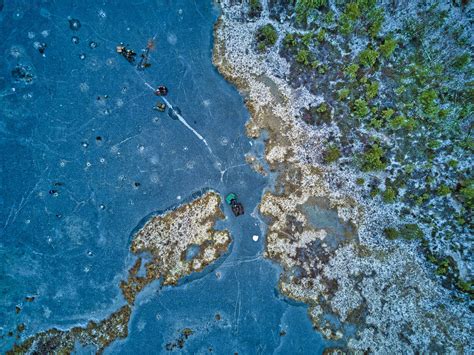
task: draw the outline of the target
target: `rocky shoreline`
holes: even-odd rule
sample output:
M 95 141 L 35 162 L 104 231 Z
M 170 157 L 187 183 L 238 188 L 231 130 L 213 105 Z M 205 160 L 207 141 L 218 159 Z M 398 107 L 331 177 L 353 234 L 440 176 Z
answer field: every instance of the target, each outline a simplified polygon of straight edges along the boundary
M 383 230 L 398 220 L 393 207 L 365 197 L 356 182 L 356 172 L 351 168 L 317 163 L 326 149 L 328 140 L 335 132 L 327 127 L 316 130 L 307 130 L 302 120 L 296 120 L 302 107 L 308 107 L 319 99 L 303 86 L 294 89 L 288 82 L 290 64 L 278 54 L 278 46 L 289 25 L 270 18 L 267 1 L 262 2 L 260 17 L 249 19 L 250 10 L 244 2 L 221 1 L 222 14 L 215 27 L 214 64 L 222 75 L 239 89 L 251 114 L 247 127 L 247 135 L 256 140 L 264 130 L 267 134 L 265 157 L 269 167 L 279 175 L 273 192 L 267 191 L 260 204 L 260 211 L 269 221 L 265 251 L 266 256 L 284 267 L 278 288 L 285 296 L 308 304 L 310 317 L 315 327 L 328 339 L 341 339 L 347 350 L 386 352 L 440 351 L 445 352 L 468 351 L 473 348 L 469 337 L 473 316 L 465 304 L 454 302 L 447 290 L 438 284 L 416 246 L 402 241 L 389 241 L 383 237 Z M 269 23 L 275 28 L 278 35 L 275 48 L 271 48 L 262 53 L 255 47 L 256 32 Z M 340 226 L 339 231 L 331 230 L 332 226 Z

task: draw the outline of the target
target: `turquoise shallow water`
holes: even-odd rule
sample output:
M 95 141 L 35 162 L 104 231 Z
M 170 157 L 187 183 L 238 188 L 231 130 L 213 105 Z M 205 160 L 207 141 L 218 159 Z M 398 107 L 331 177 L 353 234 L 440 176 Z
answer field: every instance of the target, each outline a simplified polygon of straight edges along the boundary
M 78 2 L 5 2 L 0 15 L 0 51 L 3 55 L 0 70 L 0 143 L 1 150 L 0 245 L 1 262 L 0 287 L 0 326 L 3 335 L 20 323 L 26 323 L 25 337 L 53 326 L 64 328 L 86 323 L 90 319 L 103 319 L 124 304 L 118 285 L 135 259 L 128 252 L 130 234 L 146 215 L 178 204 L 197 191 L 211 187 L 223 194 L 236 191 L 246 208 L 246 214 L 236 220 L 225 206 L 226 219 L 217 225 L 231 231 L 234 240 L 229 254 L 203 272 L 192 276 L 173 288 L 160 288 L 156 282 L 140 295 L 131 319 L 129 338 L 112 344 L 107 353 L 165 353 L 167 344 L 176 340 L 181 329 L 188 327 L 195 331 L 181 351 L 203 354 L 211 349 L 217 353 L 320 353 L 324 345 L 319 334 L 313 331 L 304 306 L 285 301 L 276 291 L 279 269 L 262 258 L 263 237 L 256 243 L 250 238 L 254 234 L 262 235 L 264 231 L 260 220 L 251 215 L 269 182 L 245 165 L 244 153 L 262 154 L 262 145 L 248 140 L 243 131 L 248 114 L 239 93 L 221 77 L 212 65 L 212 29 L 219 10 L 209 1 L 163 1 L 113 3 Z M 213 154 L 194 133 L 178 121 L 151 109 L 157 100 L 146 84 L 153 86 L 165 83 L 169 89 L 168 102 L 179 107 L 184 118 L 207 142 Z M 114 52 L 116 45 L 122 41 L 138 52 L 145 47 L 148 39 L 156 36 L 156 48 L 151 57 L 151 67 L 141 72 Z M 9 349 L 13 340 L 7 337 L 0 341 L 0 350 Z M 70 18 L 80 20 L 80 29 L 70 29 Z M 25 303 L 24 296 L 36 296 L 35 302 Z M 16 315 L 15 305 L 21 305 L 22 311 Z M 45 46 L 44 57 L 37 48 Z M 79 44 L 72 41 L 73 35 L 79 39 Z M 92 349 L 79 349 L 87 354 Z

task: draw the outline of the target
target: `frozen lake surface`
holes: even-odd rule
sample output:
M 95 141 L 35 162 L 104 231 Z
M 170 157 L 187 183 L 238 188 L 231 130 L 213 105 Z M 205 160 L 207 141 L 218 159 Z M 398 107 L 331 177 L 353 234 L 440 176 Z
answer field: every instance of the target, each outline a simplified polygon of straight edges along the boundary
M 228 254 L 203 272 L 183 281 L 180 286 L 161 288 L 156 282 L 141 294 L 133 311 L 128 339 L 114 343 L 107 351 L 111 353 L 167 353 L 166 344 L 176 340 L 181 329 L 188 327 L 195 331 L 182 349 L 189 353 L 259 353 L 321 353 L 325 344 L 312 327 L 304 306 L 286 301 L 277 292 L 279 268 L 263 258 L 264 226 L 254 211 L 264 189 L 271 181 L 254 172 L 245 162 L 246 152 L 262 157 L 263 143 L 250 141 L 245 135 L 244 125 L 249 115 L 238 92 L 221 77 L 212 64 L 212 29 L 220 11 L 209 1 L 129 1 L 121 4 L 88 1 L 30 2 L 0 1 L 0 54 L 0 145 L 1 149 L 0 184 L 0 288 L 1 350 L 9 349 L 14 339 L 5 335 L 22 322 L 26 325 L 24 338 L 54 326 L 64 329 L 95 319 L 102 320 L 125 303 L 118 286 L 135 260 L 128 250 L 131 233 L 146 215 L 178 204 L 197 191 L 211 187 L 223 195 L 236 192 L 246 208 L 246 214 L 236 219 L 225 206 L 226 220 L 217 225 L 231 232 L 234 241 Z M 140 71 L 115 52 L 121 41 L 140 54 L 150 38 L 155 38 L 156 48 L 150 52 L 150 67 Z M 149 89 L 166 84 L 169 105 L 180 108 L 182 121 L 152 109 L 159 98 Z M 34 302 L 25 302 L 25 296 L 35 296 Z M 87 354 L 92 349 L 80 349 Z

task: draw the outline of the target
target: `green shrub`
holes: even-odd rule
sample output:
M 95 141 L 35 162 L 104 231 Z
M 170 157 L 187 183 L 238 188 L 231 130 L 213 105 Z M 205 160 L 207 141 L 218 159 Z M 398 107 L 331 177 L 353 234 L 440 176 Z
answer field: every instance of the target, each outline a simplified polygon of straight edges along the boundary
M 379 57 L 379 53 L 375 50 L 368 48 L 364 50 L 359 54 L 359 60 L 362 65 L 368 67 L 372 67 L 375 63 L 378 57 Z
M 388 121 L 393 115 L 395 111 L 393 109 L 389 108 L 382 111 L 382 118 L 386 121 Z
M 366 96 L 368 100 L 370 100 L 376 97 L 378 94 L 379 87 L 379 83 L 377 82 L 372 82 L 366 86 Z
M 313 32 L 308 32 L 301 37 L 301 41 L 304 46 L 305 46 L 307 50 L 311 44 L 312 41 L 314 36 Z
M 379 129 L 382 128 L 383 122 L 383 120 L 375 117 L 373 117 L 369 122 L 369 126 L 375 129 Z
M 397 41 L 390 37 L 385 39 L 383 44 L 381 45 L 380 45 L 379 49 L 381 53 L 385 58 L 389 58 L 393 53 L 395 50 L 397 46 Z
M 334 13 L 332 11 L 328 11 L 325 16 L 324 21 L 325 23 L 329 25 L 333 24 L 334 20 Z
M 394 90 L 395 94 L 398 96 L 399 96 L 405 92 L 406 92 L 406 87 L 403 85 L 400 86 Z
M 438 108 L 434 101 L 438 98 L 438 95 L 436 91 L 432 89 L 429 89 L 422 92 L 419 97 L 420 102 L 422 106 L 423 110 L 424 113 L 430 116 L 433 116 L 438 112 Z
M 404 171 L 408 174 L 412 174 L 415 169 L 415 165 L 413 164 L 408 164 L 404 166 Z
M 386 167 L 386 163 L 384 160 L 384 150 L 377 144 L 373 144 L 362 154 L 361 161 L 361 171 L 371 171 L 384 170 Z
M 390 227 L 384 229 L 384 234 L 386 238 L 390 240 L 394 240 L 398 238 L 399 234 L 398 230 L 394 228 Z
M 456 287 L 461 291 L 467 293 L 471 293 L 471 295 L 474 291 L 474 284 L 473 280 L 469 281 L 465 281 L 461 279 L 459 279 L 456 284 Z
M 466 181 L 462 181 L 461 184 L 462 188 L 458 191 L 460 192 L 460 197 L 464 203 L 468 208 L 472 208 L 474 205 L 474 180 L 471 179 Z
M 328 66 L 326 65 L 320 65 L 318 68 L 318 73 L 321 74 L 325 74 L 327 72 L 328 68 Z
M 393 129 L 398 129 L 403 127 L 406 121 L 406 120 L 405 116 L 401 115 L 399 115 L 390 120 L 390 127 Z
M 383 193 L 382 196 L 383 201 L 386 203 L 393 203 L 395 200 L 396 196 L 396 192 L 391 187 L 387 187 Z
M 370 192 L 370 196 L 373 198 L 375 198 L 378 194 L 380 191 L 377 187 L 373 187 Z
M 339 22 L 339 27 L 342 34 L 347 36 L 348 35 L 352 32 L 353 28 L 352 21 L 344 14 L 342 14 L 339 19 L 340 23 Z
M 368 17 L 371 19 L 371 23 L 368 30 L 371 37 L 374 38 L 377 36 L 383 24 L 384 18 L 383 10 L 381 9 L 376 9 L 370 12 Z
M 359 18 L 361 14 L 359 6 L 357 2 L 352 2 L 347 4 L 345 10 L 345 14 L 349 20 L 354 21 L 355 21 Z
M 373 8 L 376 4 L 376 0 L 357 0 L 358 6 L 359 4 L 360 9 L 362 12 L 367 11 Z
M 338 91 L 338 99 L 342 101 L 346 99 L 347 99 L 350 94 L 350 90 L 347 88 L 343 88 Z
M 356 116 L 360 117 L 364 117 L 368 115 L 369 111 L 366 101 L 362 99 L 358 99 L 354 101 L 353 109 Z
M 433 150 L 439 148 L 441 146 L 441 142 L 440 141 L 435 139 L 432 139 L 428 141 L 426 145 L 427 147 L 428 148 Z
M 437 195 L 441 196 L 445 196 L 451 193 L 451 191 L 450 187 L 445 184 L 441 184 L 436 191 Z
M 466 52 L 467 53 L 465 53 L 454 58 L 453 62 L 452 63 L 453 67 L 457 69 L 461 69 L 463 68 L 470 63 L 471 59 L 471 58 L 470 54 Z
M 449 259 L 445 258 L 446 259 L 438 260 L 437 262 L 438 268 L 437 266 L 436 273 L 437 275 L 441 275 L 443 276 L 447 274 L 449 270 L 450 266 L 450 264 Z
M 316 37 L 317 39 L 320 43 L 324 42 L 326 35 L 326 31 L 324 29 L 320 29 L 320 30 L 317 35 Z
M 254 17 L 259 16 L 262 10 L 262 6 L 260 0 L 249 0 L 249 15 L 250 17 Z
M 458 161 L 454 159 L 452 159 L 447 162 L 449 163 L 447 163 L 450 168 L 456 168 L 458 164 Z
M 364 178 L 357 178 L 355 182 L 356 182 L 357 186 L 358 184 L 359 186 L 364 185 L 365 181 Z
M 411 131 L 415 128 L 416 124 L 416 122 L 413 118 L 409 117 L 406 117 L 402 115 L 399 115 L 395 117 L 390 121 L 390 127 L 393 129 L 398 129 L 403 128 L 407 130 Z
M 273 46 L 276 42 L 278 38 L 278 35 L 275 28 L 270 24 L 268 24 L 261 27 L 257 30 L 256 37 L 257 45 L 258 49 L 262 51 L 268 47 Z
M 355 79 L 358 71 L 359 69 L 359 65 L 355 63 L 353 63 L 346 67 L 344 71 L 346 75 L 353 79 Z
M 307 18 L 310 13 L 311 12 L 323 6 L 327 6 L 327 0 L 297 0 L 296 3 L 295 9 L 297 22 L 301 23 L 305 23 L 307 22 Z
M 302 50 L 299 50 L 296 56 L 296 61 L 301 64 L 305 65 L 309 65 L 310 63 L 310 53 L 309 51 L 305 49 L 300 49 Z
M 417 124 L 417 122 L 411 117 L 406 117 L 404 122 L 402 126 L 402 128 L 403 128 L 409 131 L 413 131 L 415 128 Z
M 404 224 L 399 230 L 400 234 L 404 239 L 408 240 L 421 239 L 423 236 L 423 231 L 415 224 Z
M 328 105 L 324 102 L 322 103 L 317 107 L 316 111 L 319 113 L 323 113 L 327 112 L 328 108 Z
M 338 160 L 339 159 L 341 154 L 339 149 L 337 146 L 333 145 L 332 145 L 324 152 L 323 156 L 324 160 L 325 163 L 329 164 Z
M 297 41 L 293 33 L 287 33 L 284 38 L 283 41 L 283 45 L 287 48 L 293 47 L 297 45 Z

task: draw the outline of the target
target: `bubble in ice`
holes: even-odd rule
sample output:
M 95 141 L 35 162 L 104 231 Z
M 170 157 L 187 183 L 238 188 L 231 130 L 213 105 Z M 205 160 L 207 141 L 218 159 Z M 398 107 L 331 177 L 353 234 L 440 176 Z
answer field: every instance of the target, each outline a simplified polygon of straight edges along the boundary
M 169 44 L 174 45 L 177 43 L 177 38 L 175 34 L 171 33 L 170 32 L 167 36 L 167 40 Z
M 41 33 L 42 36 L 46 38 L 47 37 L 49 36 L 50 32 L 50 30 L 43 30 Z
M 45 8 L 41 8 L 40 11 L 40 16 L 41 16 L 48 19 L 51 18 L 51 13 Z
M 91 57 L 88 62 L 87 65 L 88 69 L 93 70 L 91 71 L 96 71 L 100 69 L 101 67 L 101 61 L 100 63 L 97 57 Z
M 23 18 L 24 14 L 22 11 L 16 11 L 15 13 L 14 11 L 13 17 L 15 20 L 19 20 Z
M 111 66 L 115 65 L 115 60 L 112 58 L 108 58 L 106 61 L 106 65 L 110 67 L 113 67 Z
M 79 37 L 75 36 L 72 36 L 71 38 L 71 42 L 74 44 L 79 44 L 80 40 Z
M 138 320 L 137 326 L 137 330 L 140 332 L 144 330 L 146 326 L 146 322 L 142 320 L 140 320 L 139 322 Z
M 150 159 L 150 163 L 153 165 L 157 165 L 159 162 L 159 158 L 156 156 L 152 156 Z
M 21 49 L 19 47 L 15 47 L 15 46 L 10 49 L 10 55 L 15 58 L 19 58 L 21 55 Z
M 84 53 L 81 53 L 79 56 L 80 59 L 83 60 L 87 57 L 86 56 Z
M 85 93 L 86 92 L 89 90 L 89 85 L 87 83 L 83 82 L 84 83 L 80 83 L 79 87 L 81 92 Z
M 228 145 L 229 141 L 229 138 L 224 136 L 220 138 L 219 137 L 219 141 L 222 146 L 224 146 Z
M 81 24 L 79 20 L 77 19 L 70 18 L 69 21 L 69 26 L 71 30 L 76 31 L 80 29 L 81 28 Z
M 259 236 L 257 235 L 253 235 L 252 240 L 253 238 L 253 241 L 257 242 L 259 240 Z
M 89 42 L 89 46 L 92 50 L 93 49 L 97 47 L 97 43 L 95 41 L 91 41 Z
M 155 174 L 152 174 L 150 177 L 150 181 L 155 184 L 158 184 L 160 181 L 159 175 Z
M 101 18 L 105 18 L 107 17 L 106 12 L 102 9 L 101 8 L 98 12 L 98 16 Z
M 43 311 L 43 315 L 45 318 L 49 318 L 51 314 L 52 311 L 47 307 L 44 307 L 43 305 L 44 313 Z
M 28 32 L 28 38 L 31 39 L 35 38 L 35 33 L 33 32 Z

